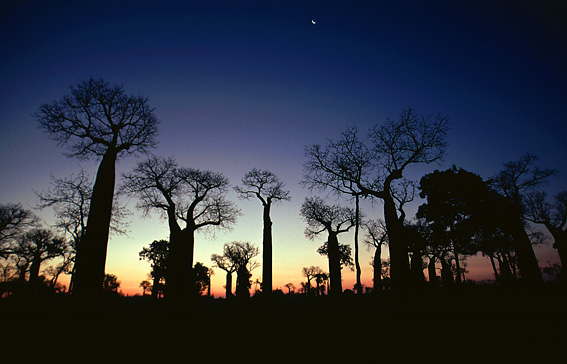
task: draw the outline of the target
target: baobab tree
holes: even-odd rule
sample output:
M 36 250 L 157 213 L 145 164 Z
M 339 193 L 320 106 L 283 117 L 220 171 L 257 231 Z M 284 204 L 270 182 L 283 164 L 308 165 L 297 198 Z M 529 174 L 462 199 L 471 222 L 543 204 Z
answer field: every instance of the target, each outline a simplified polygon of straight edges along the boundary
M 162 285 L 162 281 L 165 280 L 167 267 L 167 262 L 169 254 L 169 241 L 162 239 L 160 240 L 154 240 L 148 247 L 144 247 L 139 253 L 140 260 L 143 259 L 151 263 L 151 269 L 150 275 L 153 279 L 152 290 L 151 294 L 153 299 L 157 299 Z
M 417 164 L 429 164 L 439 160 L 443 157 L 446 146 L 447 126 L 448 118 L 440 115 L 419 116 L 412 108 L 403 109 L 397 120 L 387 119 L 384 124 L 379 124 L 371 129 L 368 138 L 369 144 L 360 141 L 354 128 L 347 130 L 338 142 L 328 143 L 325 148 L 315 145 L 306 148 L 306 156 L 308 160 L 306 164 L 307 174 L 318 175 L 318 178 L 332 185 L 354 186 L 361 195 L 377 198 L 384 202 L 384 214 L 389 240 L 391 263 L 391 279 L 393 287 L 407 287 L 412 283 L 408 255 L 408 247 L 404 237 L 403 216 L 399 216 L 395 197 L 396 181 L 401 180 L 405 171 L 409 166 Z M 342 145 L 355 145 L 354 152 Z
M 178 167 L 174 159 L 152 156 L 148 160 L 138 163 L 132 172 L 124 175 L 122 187 L 123 191 L 139 198 L 138 207 L 147 214 L 154 210 L 159 210 L 168 221 L 170 233 L 166 280 L 166 298 L 179 302 L 181 298 L 186 298 L 193 289 L 193 279 L 192 272 L 195 236 L 195 232 L 201 230 L 229 229 L 236 221 L 239 211 L 234 204 L 226 199 L 229 183 L 228 179 L 219 173 L 188 168 Z M 185 224 L 184 228 L 180 227 L 180 222 Z
M 210 257 L 214 264 L 214 267 L 217 267 L 226 272 L 225 294 L 225 298 L 230 299 L 232 296 L 232 274 L 236 272 L 238 268 L 237 263 L 228 258 L 229 249 L 230 249 L 226 243 L 223 248 L 223 255 L 214 254 Z
M 339 247 L 338 235 L 342 233 L 346 232 L 356 224 L 356 215 L 353 209 L 337 205 L 326 205 L 320 197 L 315 197 L 311 198 L 306 198 L 301 207 L 300 213 L 308 225 L 305 231 L 305 235 L 312 240 L 316 236 L 326 231 L 328 235 L 328 253 L 330 284 L 330 293 L 335 299 L 339 297 L 342 292 L 341 271 L 341 257 Z
M 247 199 L 256 197 L 262 203 L 263 209 L 263 236 L 262 253 L 263 257 L 262 272 L 262 292 L 264 296 L 270 297 L 272 292 L 272 222 L 270 216 L 270 211 L 273 203 L 290 200 L 289 191 L 285 190 L 284 184 L 270 171 L 253 168 L 251 171 L 246 174 L 242 180 L 242 186 L 235 187 L 236 192 L 243 198 Z
M 83 159 L 101 159 L 93 188 L 86 229 L 80 249 L 77 253 L 74 294 L 91 297 L 101 294 L 105 271 L 106 256 L 114 196 L 116 160 L 128 154 L 144 152 L 155 146 L 158 122 L 153 113 L 154 109 L 150 106 L 147 98 L 127 95 L 123 87 L 119 85 L 110 86 L 105 80 L 92 78 L 70 87 L 71 93 L 49 104 L 42 105 L 35 114 L 40 126 L 59 144 L 67 147 L 67 156 Z
M 224 255 L 232 264 L 236 266 L 237 277 L 236 292 L 236 296 L 240 298 L 248 298 L 250 294 L 251 280 L 250 282 L 251 272 L 260 265 L 252 259 L 259 255 L 259 249 L 250 243 L 248 242 L 241 242 L 235 241 L 224 246 Z
M 50 189 L 35 193 L 39 199 L 37 207 L 41 209 L 52 208 L 54 212 L 55 221 L 53 227 L 63 233 L 65 237 L 70 236 L 69 247 L 64 263 L 61 267 L 66 269 L 70 268 L 71 277 L 69 291 L 73 292 L 75 267 L 76 252 L 86 232 L 87 220 L 91 201 L 93 181 L 83 169 L 77 174 L 72 173 L 69 177 L 59 178 L 51 177 L 52 180 Z M 115 201 L 113 202 L 110 226 L 110 232 L 116 234 L 125 234 L 126 223 L 124 223 L 124 219 L 127 215 L 126 209 L 118 203 L 118 199 L 115 195 Z
M 558 252 L 562 266 L 561 270 L 562 276 L 566 276 L 567 254 L 567 191 L 560 192 L 554 196 L 553 202 L 549 203 L 545 192 L 539 191 L 528 194 L 525 201 L 526 209 L 525 215 L 526 219 L 534 223 L 542 224 L 548 229 L 554 240 L 553 246 Z
M 367 233 L 363 241 L 369 249 L 375 249 L 373 257 L 373 288 L 374 292 L 378 292 L 382 290 L 382 281 L 381 279 L 382 275 L 381 254 L 383 245 L 387 244 L 388 240 L 387 232 L 384 221 L 381 219 L 376 220 L 368 220 L 363 223 Z
M 543 281 L 541 271 L 536 257 L 534 252 L 530 238 L 524 227 L 525 195 L 546 184 L 549 178 L 556 175 L 557 171 L 553 169 L 542 169 L 533 165 L 539 159 L 534 155 L 527 153 L 518 161 L 510 161 L 504 164 L 504 168 L 495 176 L 491 180 L 492 186 L 506 198 L 511 207 L 510 211 L 512 221 L 510 233 L 511 233 L 519 268 L 523 283 L 530 286 L 535 285 L 540 285 Z

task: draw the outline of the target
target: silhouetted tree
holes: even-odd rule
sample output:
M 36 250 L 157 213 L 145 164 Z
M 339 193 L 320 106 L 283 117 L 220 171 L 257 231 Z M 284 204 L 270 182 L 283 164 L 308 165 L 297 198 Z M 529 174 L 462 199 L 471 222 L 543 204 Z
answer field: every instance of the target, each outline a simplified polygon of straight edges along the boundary
M 161 211 L 167 219 L 170 232 L 170 252 L 167 263 L 166 296 L 174 301 L 178 301 L 189 294 L 192 290 L 193 279 L 192 272 L 195 232 L 203 229 L 230 228 L 235 221 L 240 212 L 233 203 L 226 200 L 229 184 L 228 179 L 219 173 L 179 167 L 173 158 L 165 158 L 153 156 L 147 160 L 139 163 L 131 173 L 124 175 L 124 182 L 121 188 L 126 192 L 139 198 L 138 208 L 142 209 L 146 214 L 155 209 Z M 179 221 L 185 222 L 185 228 L 180 228 Z
M 31 211 L 24 208 L 19 204 L 7 203 L 9 204 L 0 204 L 0 258 L 6 258 L 8 257 L 10 249 L 7 248 L 11 241 L 23 233 L 27 229 L 37 225 L 38 219 Z
M 146 151 L 155 145 L 158 123 L 146 97 L 127 95 L 121 85 L 110 86 L 105 80 L 92 78 L 71 87 L 71 93 L 52 103 L 42 105 L 36 114 L 41 128 L 48 132 L 51 137 L 61 145 L 67 145 L 67 155 L 81 159 L 101 158 L 93 189 L 85 234 L 81 242 L 81 247 L 77 254 L 74 294 L 92 296 L 101 292 L 105 271 L 106 256 L 114 193 L 116 160 L 126 154 Z
M 338 238 L 338 234 L 346 232 L 355 225 L 356 213 L 350 208 L 337 205 L 326 205 L 322 199 L 317 196 L 312 198 L 306 198 L 301 207 L 300 213 L 308 225 L 304 234 L 310 239 L 325 231 L 328 233 L 328 254 L 330 278 L 330 293 L 334 298 L 338 298 L 342 292 L 341 271 L 341 260 Z
M 251 171 L 246 174 L 242 180 L 242 186 L 235 187 L 236 192 L 243 198 L 248 199 L 252 197 L 258 198 L 262 204 L 263 208 L 263 241 L 262 250 L 263 254 L 262 273 L 263 286 L 262 291 L 265 296 L 271 296 L 272 290 L 272 222 L 270 216 L 270 210 L 273 203 L 290 200 L 289 191 L 284 189 L 284 184 L 270 171 L 253 168 Z
M 232 273 L 237 272 L 238 265 L 227 257 L 227 244 L 225 244 L 224 247 L 223 255 L 212 254 L 211 259 L 215 265 L 213 266 L 220 268 L 226 272 L 225 296 L 228 300 L 232 295 Z
M 157 299 L 162 286 L 162 281 L 165 281 L 169 251 L 169 241 L 161 239 L 163 240 L 154 240 L 148 247 L 144 247 L 139 253 L 140 259 L 144 259 L 150 263 L 152 269 L 150 274 L 153 280 L 152 289 L 152 298 Z
M 201 295 L 210 287 L 210 269 L 199 262 L 196 262 L 193 268 L 195 283 L 196 288 L 198 293 Z
M 236 241 L 229 244 L 225 244 L 224 252 L 227 259 L 236 266 L 237 277 L 236 290 L 236 296 L 240 298 L 247 298 L 250 294 L 251 280 L 250 282 L 251 271 L 259 266 L 259 264 L 253 260 L 259 253 L 259 249 L 248 242 L 240 242 Z
M 356 281 L 355 288 L 358 293 L 362 293 L 361 272 L 359 257 L 359 221 L 361 221 L 360 212 L 360 199 L 366 197 L 355 182 L 362 179 L 364 171 L 371 167 L 372 155 L 365 145 L 357 138 L 357 128 L 351 127 L 342 134 L 342 138 L 335 142 L 328 140 L 326 150 L 321 150 L 320 146 L 316 145 L 306 148 L 305 153 L 308 159 L 304 166 L 304 178 L 302 183 L 312 190 L 316 189 L 320 191 L 328 189 L 340 195 L 351 197 L 355 202 L 355 214 L 356 221 L 354 233 L 354 251 L 356 274 Z M 344 170 L 348 170 L 349 179 L 345 176 Z
M 311 266 L 309 267 L 303 267 L 302 270 L 302 274 L 307 280 L 305 284 L 306 292 L 304 292 L 308 295 L 312 294 L 311 293 L 311 280 L 317 276 L 319 274 L 323 273 L 323 271 L 320 267 L 316 266 Z
M 512 207 L 511 212 L 514 223 L 511 232 L 521 277 L 524 284 L 531 285 L 537 285 L 542 283 L 542 275 L 529 237 L 524 226 L 525 194 L 530 192 L 546 183 L 549 177 L 556 175 L 557 171 L 553 169 L 541 169 L 533 165 L 538 158 L 531 154 L 525 154 L 519 161 L 515 162 L 511 161 L 504 164 L 504 169 L 492 178 L 492 184 L 508 201 Z
M 380 220 L 370 220 L 363 223 L 364 226 L 367 232 L 364 242 L 369 249 L 374 247 L 375 251 L 373 257 L 373 286 L 374 292 L 378 292 L 383 289 L 381 279 L 382 275 L 381 256 L 382 246 L 388 242 L 387 232 L 384 220 L 378 219 Z
M 86 231 L 87 220 L 92 193 L 92 182 L 87 174 L 82 169 L 79 174 L 64 178 L 59 179 L 52 176 L 51 187 L 48 191 L 35 192 L 39 199 L 38 208 L 43 209 L 49 207 L 53 207 L 55 214 L 55 220 L 54 227 L 60 231 L 71 236 L 70 244 L 70 248 L 61 269 L 71 269 L 71 278 L 69 290 L 71 293 L 74 283 L 74 278 L 76 251 Z M 127 214 L 124 207 L 119 205 L 116 196 L 112 208 L 110 231 L 117 234 L 126 234 L 124 229 L 126 225 L 123 220 Z
M 487 184 L 477 175 L 454 166 L 452 168 L 442 172 L 438 171 L 425 175 L 420 182 L 420 196 L 427 199 L 426 203 L 420 206 L 416 216 L 431 224 L 432 230 L 436 232 L 433 239 L 437 239 L 436 246 L 445 245 L 445 250 L 452 254 L 445 254 L 446 258 L 453 257 L 456 268 L 456 283 L 460 284 L 462 279 L 460 262 L 464 256 L 476 254 L 479 248 L 472 238 L 478 228 L 479 215 L 485 213 L 486 204 L 484 203 L 491 193 Z
M 146 294 L 146 292 L 151 292 L 152 290 L 152 283 L 146 280 L 145 280 L 140 283 L 140 286 L 143 290 L 143 296 L 147 295 Z
M 288 290 L 288 294 L 290 294 L 295 291 L 295 286 L 294 284 L 290 282 L 283 286 L 286 287 Z
M 116 275 L 110 274 L 105 274 L 103 282 L 103 292 L 113 294 L 118 294 L 118 287 L 119 289 L 121 283 L 118 279 Z
M 355 186 L 364 195 L 379 198 L 384 202 L 384 214 L 390 243 L 391 269 L 391 277 L 393 286 L 405 287 L 411 283 L 411 278 L 408 257 L 408 248 L 404 238 L 403 220 L 398 215 L 398 208 L 393 194 L 395 181 L 402 179 L 403 173 L 408 166 L 415 164 L 429 164 L 442 158 L 446 146 L 447 118 L 439 115 L 418 116 L 413 109 L 409 108 L 402 111 L 398 120 L 387 119 L 384 124 L 375 126 L 369 133 L 370 147 L 363 147 L 356 134 L 356 130 L 351 129 L 344 133 L 340 142 L 328 143 L 325 149 L 318 145 L 306 148 L 307 163 L 306 168 L 308 173 L 317 173 L 319 179 L 333 185 L 344 183 Z M 347 140 L 355 140 L 350 144 L 359 145 L 363 153 L 345 153 L 341 147 Z
M 555 195 L 552 203 L 546 202 L 546 193 L 541 191 L 528 194 L 525 200 L 526 206 L 525 218 L 534 223 L 542 224 L 548 229 L 554 240 L 553 246 L 557 251 L 560 258 L 562 269 L 562 275 L 567 275 L 566 271 L 567 259 L 567 191 L 563 191 Z
M 30 264 L 29 269 L 29 280 L 30 286 L 34 289 L 38 287 L 40 267 L 44 262 L 61 256 L 67 247 L 67 244 L 64 239 L 55 236 L 51 231 L 44 229 L 34 229 L 27 232 L 17 239 L 15 243 L 11 249 L 11 253 L 18 256 Z M 20 272 L 24 274 L 25 272 Z

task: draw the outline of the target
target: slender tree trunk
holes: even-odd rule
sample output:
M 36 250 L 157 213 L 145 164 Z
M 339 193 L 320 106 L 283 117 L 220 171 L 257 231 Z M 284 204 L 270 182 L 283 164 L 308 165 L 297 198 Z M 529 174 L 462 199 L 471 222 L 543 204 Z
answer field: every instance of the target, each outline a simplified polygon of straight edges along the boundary
M 543 282 L 541 271 L 529 238 L 525 230 L 521 219 L 518 217 L 512 231 L 512 235 L 519 269 L 523 285 L 530 286 L 540 286 Z
M 374 292 L 381 292 L 382 290 L 381 267 L 382 269 L 381 258 L 381 244 L 379 244 L 376 248 L 374 255 L 373 274 L 373 286 Z
M 443 288 L 452 288 L 454 285 L 454 279 L 453 274 L 451 270 L 451 263 L 447 262 L 445 258 L 440 258 L 442 267 L 441 274 L 442 284 Z
M 37 287 L 39 278 L 39 274 L 41 263 L 41 259 L 40 257 L 36 255 L 30 267 L 29 279 L 29 283 L 32 289 L 38 288 Z
M 117 156 L 114 148 L 109 148 L 103 157 L 98 169 L 93 189 L 87 225 L 85 234 L 78 247 L 76 259 L 76 270 L 73 285 L 73 294 L 84 297 L 94 297 L 102 295 L 102 286 L 104 278 L 107 249 L 114 193 L 115 179 L 115 165 Z
M 359 224 L 360 208 L 360 204 L 359 200 L 360 198 L 357 193 L 355 196 L 355 221 L 356 219 L 354 234 L 354 251 L 355 257 L 356 279 L 356 290 L 358 294 L 362 294 L 361 271 L 360 263 L 359 258 L 359 243 L 358 245 L 359 237 Z
M 271 297 L 272 291 L 272 222 L 270 218 L 270 204 L 268 203 L 264 205 L 263 216 L 263 222 L 264 226 L 263 231 L 263 263 L 262 292 L 265 297 Z
M 459 254 L 457 249 L 454 243 L 453 244 L 453 250 L 455 258 L 456 270 L 455 281 L 457 285 L 460 285 L 462 282 L 462 278 L 460 262 Z
M 433 256 L 429 259 L 428 266 L 428 270 L 429 282 L 430 286 L 435 287 L 439 286 L 438 285 L 435 263 L 435 256 Z
M 225 295 L 225 298 L 228 299 L 232 297 L 232 272 L 228 271 L 226 275 Z
M 489 255 L 490 259 L 494 274 L 495 278 L 496 283 L 497 282 L 499 281 L 499 277 L 497 268 L 495 263 L 494 258 L 491 253 L 491 255 Z
M 337 234 L 335 232 L 329 231 L 328 242 L 328 255 L 329 265 L 330 287 L 330 294 L 335 300 L 339 298 L 342 292 L 341 272 L 340 261 L 340 257 Z
M 559 228 L 555 228 L 549 225 L 546 225 L 548 229 L 554 238 L 554 242 L 553 247 L 557 250 L 560 260 L 562 268 L 561 269 L 561 274 L 562 278 L 567 278 L 567 231 L 562 230 Z

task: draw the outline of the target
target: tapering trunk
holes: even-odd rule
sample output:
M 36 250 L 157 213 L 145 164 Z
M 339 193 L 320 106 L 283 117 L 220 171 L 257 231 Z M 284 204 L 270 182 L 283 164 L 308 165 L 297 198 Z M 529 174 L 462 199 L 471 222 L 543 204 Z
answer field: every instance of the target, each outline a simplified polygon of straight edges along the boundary
M 557 250 L 560 260 L 562 268 L 561 267 L 562 276 L 567 276 L 567 230 L 562 230 L 551 226 L 547 226 L 554 239 L 553 247 Z
M 441 258 L 441 262 L 442 266 L 441 275 L 442 284 L 443 288 L 448 289 L 453 287 L 454 285 L 454 279 L 450 263 L 445 260 L 447 259 Z
M 356 224 L 355 222 L 354 241 L 355 266 L 356 272 L 356 284 L 355 288 L 358 294 L 362 294 L 361 272 L 361 268 L 359 258 L 359 247 L 358 243 L 359 237 L 359 225 L 360 207 L 359 196 L 358 193 L 355 197 L 355 216 Z
M 158 297 L 160 281 L 160 277 L 157 275 L 156 274 L 153 278 L 152 289 L 151 295 L 152 299 L 156 300 Z
M 265 297 L 271 297 L 272 291 L 272 222 L 270 218 L 270 205 L 269 203 L 264 206 L 263 215 L 263 253 L 262 292 Z
M 456 269 L 455 280 L 456 284 L 458 285 L 462 283 L 462 275 L 460 263 L 460 259 L 458 251 L 454 243 L 453 244 L 453 250 L 455 258 Z
M 330 294 L 333 299 L 338 299 L 342 292 L 341 272 L 340 261 L 340 256 L 338 242 L 337 233 L 329 231 L 328 242 L 328 255 L 329 265 L 330 287 Z
M 373 283 L 374 287 L 373 288 L 374 292 L 381 292 L 382 290 L 382 286 L 381 271 L 382 267 L 381 260 L 381 243 L 376 249 L 374 254 L 373 275 Z
M 493 255 L 491 255 L 489 256 L 491 263 L 491 265 L 493 269 L 495 280 L 497 283 L 499 280 L 499 276 L 498 272 L 494 259 Z
M 73 294 L 84 297 L 95 297 L 102 294 L 102 288 L 105 272 L 105 266 L 113 202 L 115 181 L 115 165 L 117 156 L 114 149 L 109 148 L 103 157 L 98 169 L 93 189 L 85 234 L 78 247 L 73 287 Z
M 540 268 L 532 246 L 529 238 L 525 230 L 521 219 L 517 218 L 511 233 L 513 238 L 514 248 L 516 255 L 519 270 L 523 285 L 530 286 L 538 286 L 542 284 L 543 280 Z
M 384 197 L 384 216 L 389 240 L 390 260 L 390 274 L 392 290 L 406 290 L 411 285 L 411 278 L 407 243 L 404 238 L 403 229 L 403 224 L 398 218 L 395 204 L 392 197 L 388 191 Z
M 435 261 L 435 257 L 433 256 L 429 259 L 428 266 L 428 270 L 429 282 L 430 286 L 434 287 L 438 287 L 438 282 L 436 272 Z
M 36 255 L 30 267 L 29 278 L 29 283 L 32 288 L 33 289 L 37 288 L 41 263 L 41 261 L 40 257 Z
M 232 274 L 231 272 L 227 272 L 226 277 L 225 294 L 225 298 L 228 299 L 231 297 L 232 297 Z

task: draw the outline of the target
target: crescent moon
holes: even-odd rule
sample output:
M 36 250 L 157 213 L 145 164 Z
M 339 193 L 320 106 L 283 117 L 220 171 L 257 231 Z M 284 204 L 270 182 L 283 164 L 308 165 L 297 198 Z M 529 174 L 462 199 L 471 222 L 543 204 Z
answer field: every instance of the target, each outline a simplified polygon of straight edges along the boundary
M 316 24 L 316 23 L 313 19 L 312 22 L 311 20 L 312 24 Z

